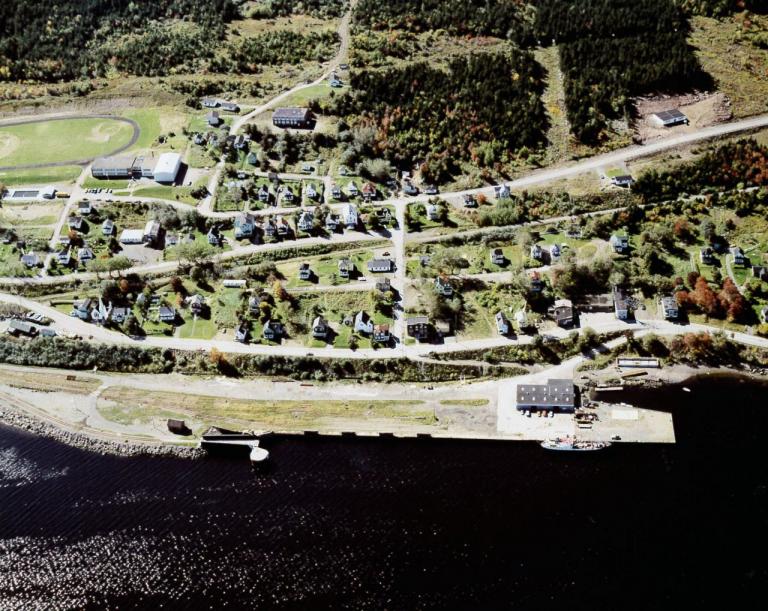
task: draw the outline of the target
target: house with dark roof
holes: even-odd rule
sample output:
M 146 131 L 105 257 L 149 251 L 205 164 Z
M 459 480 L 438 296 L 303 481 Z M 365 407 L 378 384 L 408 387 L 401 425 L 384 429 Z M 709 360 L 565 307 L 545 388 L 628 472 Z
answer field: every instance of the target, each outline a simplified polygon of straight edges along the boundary
M 248 238 L 253 236 L 256 227 L 255 218 L 250 213 L 242 212 L 235 218 L 234 225 L 234 238 L 239 239 Z
M 491 251 L 490 256 L 491 263 L 497 265 L 504 265 L 506 262 L 506 258 L 501 248 L 496 248 Z
M 700 262 L 704 264 L 711 265 L 715 262 L 715 254 L 714 249 L 708 246 L 700 249 L 699 258 L 700 256 Z
M 388 324 L 376 324 L 373 328 L 372 341 L 378 343 L 387 343 L 391 340 L 390 327 Z
M 214 127 L 218 127 L 221 123 L 221 119 L 217 111 L 211 111 L 206 115 L 206 120 L 209 126 Z
M 427 316 L 415 316 L 406 319 L 406 329 L 409 336 L 421 341 L 429 339 L 431 332 L 431 325 Z
M 29 323 L 15 319 L 12 319 L 9 323 L 7 329 L 7 334 L 17 337 L 21 335 L 29 337 L 35 337 L 38 333 L 38 328 Z
M 753 265 L 752 268 L 752 274 L 754 277 L 764 281 L 768 281 L 768 267 L 760 265 Z
M 744 266 L 748 264 L 749 260 L 747 256 L 739 246 L 734 246 L 729 249 L 730 254 L 733 258 L 734 265 Z
M 281 322 L 277 321 L 268 320 L 264 325 L 263 330 L 263 337 L 270 341 L 279 341 L 282 336 L 284 331 L 283 326 Z
M 69 229 L 80 231 L 82 228 L 84 220 L 82 217 L 76 216 L 70 216 L 67 221 Z
M 619 175 L 611 177 L 611 182 L 614 186 L 623 187 L 629 187 L 633 184 L 634 180 L 632 176 L 627 174 L 628 175 Z
M 247 343 L 248 338 L 249 334 L 249 324 L 245 321 L 241 321 L 234 327 L 234 341 L 241 343 Z
M 312 334 L 313 338 L 318 339 L 324 339 L 328 336 L 329 329 L 327 321 L 321 316 L 317 316 L 313 321 L 312 326 Z
M 541 261 L 543 257 L 543 251 L 540 245 L 536 244 L 533 244 L 530 249 L 530 258 Z
M 168 306 L 160 306 L 158 313 L 159 320 L 162 322 L 171 323 L 175 322 L 177 314 L 175 308 Z
M 540 272 L 534 270 L 529 273 L 529 284 L 531 292 L 535 293 L 540 292 L 544 289 L 544 282 L 541 278 Z
M 454 289 L 448 277 L 440 275 L 436 277 L 434 282 L 435 288 L 438 294 L 444 297 L 452 297 L 454 293 Z
M 610 236 L 609 242 L 614 251 L 619 254 L 623 254 L 629 251 L 629 236 L 625 234 L 614 234 Z
M 651 117 L 651 121 L 658 127 L 670 127 L 678 125 L 686 125 L 690 122 L 687 116 L 678 109 L 672 109 L 654 113 Z
M 312 277 L 312 271 L 309 263 L 303 261 L 300 265 L 298 272 L 298 277 L 300 280 L 309 281 Z
M 368 262 L 367 265 L 369 272 L 374 273 L 388 273 L 392 271 L 393 266 L 393 262 L 391 259 L 383 258 L 378 259 L 373 259 Z
M 549 379 L 546 384 L 517 384 L 516 401 L 518 410 L 542 410 L 566 412 L 573 412 L 576 407 L 576 395 L 573 381 L 568 379 Z
M 77 258 L 80 263 L 85 263 L 96 258 L 91 248 L 87 247 L 83 247 L 78 249 Z
M 340 224 L 340 218 L 338 214 L 330 213 L 326 216 L 325 225 L 326 229 L 331 232 L 335 232 L 338 228 Z
M 283 128 L 310 129 L 315 126 L 311 111 L 307 108 L 287 107 L 282 107 L 277 109 L 273 112 L 272 119 L 273 125 Z
M 114 223 L 112 219 L 107 218 L 103 221 L 102 226 L 102 235 L 107 236 L 111 236 L 114 232 Z
M 564 327 L 571 326 L 574 321 L 574 310 L 571 300 L 565 299 L 557 299 L 548 309 L 548 314 L 559 326 Z
M 314 222 L 314 215 L 312 211 L 308 210 L 303 210 L 300 214 L 297 224 L 298 230 L 305 232 L 309 232 L 312 230 Z
M 389 278 L 382 278 L 377 280 L 375 287 L 379 292 L 385 293 L 391 290 L 391 283 Z
M 337 266 L 338 272 L 340 277 L 345 278 L 350 278 L 353 273 L 355 269 L 354 264 L 351 259 L 345 257 L 339 260 Z

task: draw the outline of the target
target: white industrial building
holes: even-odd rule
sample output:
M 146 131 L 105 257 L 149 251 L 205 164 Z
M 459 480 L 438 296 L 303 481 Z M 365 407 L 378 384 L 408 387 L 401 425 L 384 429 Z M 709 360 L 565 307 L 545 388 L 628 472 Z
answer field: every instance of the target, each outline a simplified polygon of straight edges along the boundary
M 144 231 L 141 229 L 125 229 L 121 232 L 119 240 L 121 244 L 142 244 L 144 240 Z
M 177 153 L 163 153 L 160 156 L 154 170 L 154 178 L 157 182 L 170 183 L 176 182 L 175 181 L 181 166 L 181 155 Z

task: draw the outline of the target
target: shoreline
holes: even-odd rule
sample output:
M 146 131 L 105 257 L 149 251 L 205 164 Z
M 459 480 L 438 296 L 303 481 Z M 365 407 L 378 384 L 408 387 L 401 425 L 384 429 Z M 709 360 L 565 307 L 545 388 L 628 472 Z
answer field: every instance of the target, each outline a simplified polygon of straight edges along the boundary
M 198 447 L 184 446 L 165 441 L 152 441 L 135 438 L 127 438 L 119 440 L 107 439 L 95 432 L 75 431 L 39 413 L 31 413 L 17 406 L 2 406 L 0 410 L 0 424 L 35 435 L 44 437 L 79 449 L 104 455 L 128 457 L 146 456 L 191 459 L 199 459 L 207 454 Z M 755 382 L 768 383 L 768 370 L 752 368 L 748 369 L 739 369 L 728 367 L 697 367 L 681 364 L 677 364 L 656 370 L 638 369 L 647 373 L 641 378 L 622 379 L 625 389 L 640 388 L 660 388 L 666 386 L 680 385 L 692 380 L 711 377 L 746 379 Z M 590 372 L 590 381 L 594 382 L 601 376 L 609 375 L 608 369 Z M 366 436 L 364 432 L 359 436 Z
M 49 420 L 27 413 L 23 413 L 6 407 L 0 409 L 0 425 L 7 426 L 38 436 L 44 437 L 83 450 L 99 454 L 126 457 L 148 456 L 170 458 L 197 459 L 204 456 L 205 452 L 199 448 L 174 445 L 167 443 L 154 443 L 135 440 L 114 441 L 105 439 L 86 433 L 72 431 L 60 426 Z

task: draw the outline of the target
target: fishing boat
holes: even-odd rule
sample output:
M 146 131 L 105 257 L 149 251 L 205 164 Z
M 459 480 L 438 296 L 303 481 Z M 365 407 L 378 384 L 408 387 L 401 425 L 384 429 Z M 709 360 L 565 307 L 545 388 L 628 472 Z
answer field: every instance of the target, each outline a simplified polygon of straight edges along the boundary
M 541 442 L 540 446 L 547 450 L 566 451 L 594 451 L 604 449 L 610 446 L 610 442 L 578 440 L 573 437 L 564 437 L 560 438 L 548 439 Z

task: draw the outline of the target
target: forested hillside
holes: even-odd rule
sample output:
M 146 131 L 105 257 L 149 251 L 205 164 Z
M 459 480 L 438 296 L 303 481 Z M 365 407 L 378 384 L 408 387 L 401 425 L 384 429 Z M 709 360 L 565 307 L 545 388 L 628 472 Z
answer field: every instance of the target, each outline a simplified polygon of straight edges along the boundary
M 288 16 L 298 12 L 318 17 L 338 17 L 345 13 L 348 4 L 348 0 L 264 0 L 253 8 L 250 14 L 253 18 Z
M 691 14 L 696 14 L 714 16 L 723 16 L 735 12 L 745 10 L 764 13 L 768 11 L 768 2 L 765 0 L 676 0 L 674 1 L 687 12 Z
M 210 52 L 217 39 L 222 37 L 224 24 L 237 14 L 232 0 L 154 0 L 150 2 L 137 2 L 130 0 L 52 0 L 46 3 L 35 0 L 3 0 L 0 4 L 0 79 L 52 81 L 106 73 L 112 60 L 110 50 L 116 53 L 115 62 L 121 66 L 130 61 L 137 66 L 136 73 L 143 74 L 161 73 L 176 65 Z M 174 27 L 175 20 L 188 22 L 188 27 Z
M 484 0 L 359 0 L 355 15 L 355 22 L 360 25 L 376 29 L 400 29 L 418 31 L 444 29 L 453 34 L 460 35 L 466 34 L 492 36 L 509 39 L 521 44 L 528 44 L 532 40 L 530 27 L 522 17 L 521 10 L 524 3 L 518 0 L 498 0 L 491 2 Z
M 702 70 L 686 39 L 689 28 L 685 13 L 671 0 L 535 0 L 538 9 L 536 23 L 537 33 L 543 41 L 554 41 L 559 45 L 562 70 L 565 76 L 566 105 L 572 129 L 577 138 L 584 142 L 593 143 L 599 141 L 608 121 L 626 115 L 630 110 L 630 96 L 659 90 L 676 91 L 710 87 L 712 82 Z
M 375 136 L 370 144 L 372 154 L 383 154 L 394 162 L 408 167 L 415 161 L 427 160 L 422 169 L 426 177 L 437 180 L 443 179 L 455 169 L 456 162 L 470 159 L 481 166 L 491 166 L 506 159 L 510 152 L 525 146 L 534 147 L 542 142 L 547 119 L 539 97 L 542 87 L 540 69 L 530 52 L 511 50 L 507 53 L 480 53 L 453 59 L 447 72 L 422 62 L 385 70 L 360 70 L 352 73 L 351 83 L 353 92 L 340 97 L 334 111 L 357 125 L 371 125 Z

